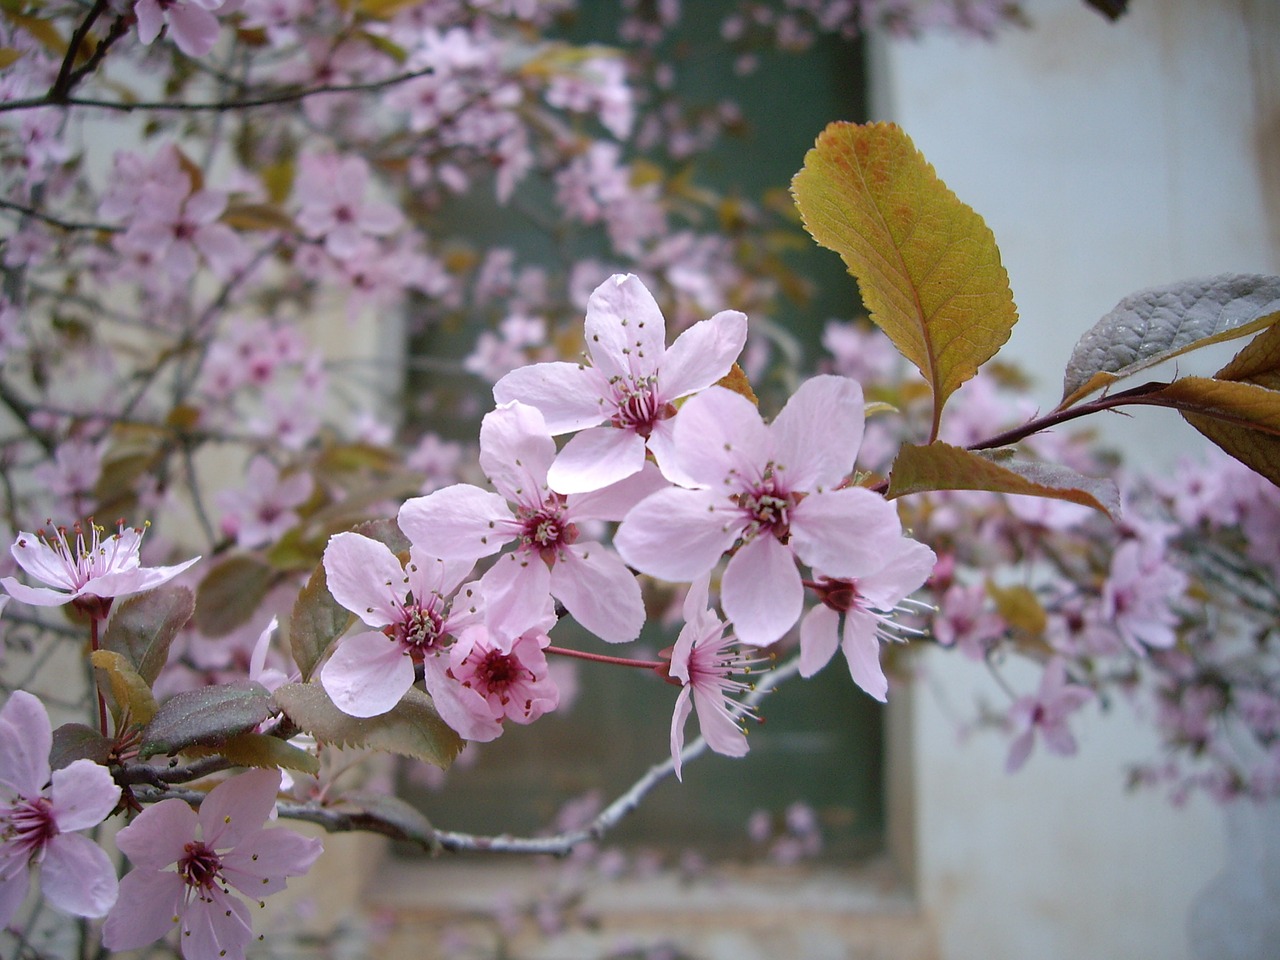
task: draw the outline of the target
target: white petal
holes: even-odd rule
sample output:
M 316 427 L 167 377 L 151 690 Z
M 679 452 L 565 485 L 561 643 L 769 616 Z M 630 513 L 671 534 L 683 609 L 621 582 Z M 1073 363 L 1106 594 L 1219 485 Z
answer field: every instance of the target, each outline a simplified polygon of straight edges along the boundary
M 742 547 L 729 562 L 722 581 L 721 604 L 739 640 L 748 645 L 767 646 L 780 638 L 799 620 L 803 607 L 803 587 L 791 550 L 771 535 L 758 536 Z
M 819 604 L 806 613 L 801 622 L 800 635 L 800 671 L 802 676 L 808 678 L 813 676 L 827 664 L 833 656 L 839 645 L 839 613 L 823 604 Z
M 801 385 L 771 424 L 775 464 L 787 489 L 793 491 L 836 487 L 851 472 L 862 439 L 865 419 L 862 389 L 857 382 L 847 377 L 825 375 L 812 378 Z
M 645 621 L 644 604 L 636 578 L 613 552 L 599 544 L 580 544 L 572 547 L 559 557 L 551 572 L 551 593 L 560 601 L 579 624 L 600 638 L 611 643 L 628 642 L 637 639 Z
M 727 375 L 745 345 L 747 333 L 747 319 L 744 313 L 731 310 L 719 312 L 709 319 L 697 322 L 681 334 L 667 351 L 658 374 L 658 396 L 667 403 L 708 387 Z
M 581 431 L 569 440 L 550 467 L 547 478 L 550 488 L 562 494 L 571 494 L 591 492 L 621 481 L 639 472 L 645 463 L 645 440 L 633 431 L 609 427 L 597 427 Z
M 627 564 L 649 575 L 675 582 L 689 581 L 713 568 L 726 550 L 733 546 L 745 524 L 723 499 L 709 491 L 669 488 L 649 496 L 629 512 L 614 537 L 614 547 Z
M 519 401 L 537 408 L 542 414 L 549 432 L 555 435 L 596 425 L 612 415 L 612 410 L 605 402 L 605 380 L 598 372 L 576 363 L 562 362 L 546 362 L 517 368 L 501 378 L 492 390 L 497 404 Z

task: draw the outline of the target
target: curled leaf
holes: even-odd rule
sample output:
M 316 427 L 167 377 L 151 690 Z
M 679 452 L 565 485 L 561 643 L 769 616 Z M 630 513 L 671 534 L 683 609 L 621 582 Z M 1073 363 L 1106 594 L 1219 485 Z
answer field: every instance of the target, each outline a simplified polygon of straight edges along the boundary
M 91 653 L 89 662 L 107 676 L 109 689 L 116 708 L 115 715 L 118 722 L 127 714 L 130 722 L 146 725 L 151 721 L 157 710 L 157 705 L 149 685 L 139 674 L 127 658 L 121 654 L 113 651 L 100 649 Z
M 1177 409 L 1188 423 L 1227 453 L 1280 486 L 1280 392 L 1251 382 L 1235 382 L 1211 378 L 1181 378 L 1149 396 L 1145 400 Z

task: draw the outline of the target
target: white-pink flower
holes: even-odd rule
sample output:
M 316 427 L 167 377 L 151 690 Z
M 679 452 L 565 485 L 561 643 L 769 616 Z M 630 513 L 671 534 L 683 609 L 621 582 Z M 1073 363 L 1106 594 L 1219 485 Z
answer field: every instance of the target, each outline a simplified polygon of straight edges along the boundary
M 102 917 L 116 900 L 117 884 L 114 867 L 108 855 L 93 841 L 75 832 L 94 827 L 111 813 L 121 793 L 107 769 L 84 758 L 51 772 L 49 757 L 52 741 L 51 723 L 43 705 L 32 693 L 15 691 L 0 710 L 0 930 L 8 924 L 28 892 L 31 867 L 39 866 L 42 894 L 54 907 L 77 916 Z
M 550 595 L 559 600 L 583 627 L 610 643 L 636 639 L 646 617 L 637 580 L 611 549 L 581 538 L 578 524 L 586 520 L 615 520 L 662 482 L 651 467 L 599 491 L 565 496 L 551 491 L 546 477 L 556 451 L 539 410 L 521 403 L 506 403 L 484 417 L 480 434 L 480 465 L 498 492 L 492 493 L 471 485 L 457 484 L 405 502 L 399 513 L 399 524 L 410 539 L 442 557 L 472 561 L 496 553 L 513 541 L 516 549 L 501 556 L 481 580 L 488 628 L 499 638 L 514 638 L 538 623 Z
M 889 617 L 909 595 L 921 587 L 932 571 L 936 558 L 932 550 L 917 541 L 902 536 L 896 543 L 886 544 L 881 568 L 863 577 L 851 578 L 832 578 L 818 575 L 809 583 L 822 601 L 804 616 L 800 627 L 801 675 L 811 677 L 831 659 L 838 645 L 844 652 L 852 678 L 862 689 L 877 700 L 886 701 L 888 684 L 880 663 L 880 641 L 898 639 L 895 632 L 907 629 L 894 623 Z
M 691 711 L 696 711 L 702 736 L 712 750 L 725 756 L 740 757 L 749 751 L 742 718 L 754 715 L 732 696 L 749 692 L 750 684 L 732 678 L 731 674 L 748 672 L 759 660 L 746 658 L 732 646 L 736 638 L 725 634 L 725 625 L 708 605 L 709 577 L 704 575 L 691 584 L 683 604 L 684 624 L 670 653 L 669 677 L 683 685 L 673 712 L 670 740 L 674 770 L 678 780 L 682 778 L 682 754 L 684 742 L 684 726 Z
M 300 159 L 298 180 L 294 191 L 302 203 L 297 218 L 298 225 L 311 236 L 323 237 L 326 250 L 335 258 L 344 259 L 357 252 L 364 236 L 388 236 L 402 225 L 403 217 L 398 208 L 388 203 L 366 200 L 369 181 L 369 166 L 361 157 L 353 155 L 344 156 L 305 154 Z
M 1044 739 L 1045 745 L 1051 752 L 1064 756 L 1074 755 L 1078 746 L 1067 725 L 1067 718 L 1092 698 L 1092 692 L 1084 686 L 1067 682 L 1065 660 L 1056 657 L 1047 664 L 1037 694 L 1019 698 L 1010 709 L 1009 720 L 1019 732 L 1011 744 L 1005 768 L 1010 774 L 1021 768 L 1031 753 L 1037 734 Z
M 391 710 L 414 684 L 416 662 L 424 664 L 426 689 L 435 697 L 440 694 L 448 664 L 441 657 L 451 636 L 483 620 L 479 598 L 470 587 L 456 599 L 452 598 L 474 565 L 474 560 L 441 560 L 412 545 L 408 564 L 404 566 L 384 543 L 348 531 L 331 537 L 323 556 L 328 588 L 335 599 L 373 629 L 343 638 L 320 672 L 320 682 L 337 707 L 351 716 L 373 717 Z
M 186 960 L 242 960 L 253 937 L 249 905 L 240 895 L 257 905 L 262 898 L 285 888 L 287 877 L 305 873 L 323 850 L 320 841 L 284 828 L 264 826 L 274 808 L 281 781 L 280 771 L 255 769 L 233 777 L 213 788 L 195 813 L 183 800 L 170 797 L 145 810 L 117 835 L 116 844 L 136 867 L 120 881 L 120 894 L 103 927 L 102 942 L 109 950 L 132 950 L 146 945 L 180 928 L 182 953 Z
M 115 534 L 106 536 L 106 530 L 90 521 L 88 535 L 79 523 L 73 525 L 70 539 L 66 528 L 58 527 L 51 533 L 41 530 L 36 533 L 20 532 L 11 548 L 12 556 L 28 574 L 55 589 L 26 586 L 10 576 L 0 580 L 0 585 L 14 598 L 24 603 L 40 606 L 53 606 L 80 601 L 88 604 L 148 590 L 165 583 L 198 561 L 199 556 L 173 566 L 142 567 L 139 553 L 145 529 L 128 528 L 121 524 Z
M 278 468 L 265 456 L 259 455 L 250 460 L 246 472 L 246 486 L 238 490 L 224 490 L 217 495 L 217 502 L 224 512 L 221 524 L 223 532 L 235 537 L 238 547 L 251 549 L 271 544 L 301 520 L 294 508 L 306 501 L 314 488 L 310 473 L 298 471 L 283 479 Z
M 480 723 L 500 724 L 507 719 L 527 725 L 559 705 L 559 691 L 550 676 L 544 651 L 551 641 L 541 630 L 531 630 L 508 644 L 498 644 L 483 626 L 474 626 L 463 631 L 449 651 L 449 676 L 458 686 L 453 703 L 463 708 Z M 441 717 L 453 727 L 447 705 L 441 705 Z
M 1162 649 L 1172 647 L 1177 639 L 1175 628 L 1178 617 L 1172 605 L 1186 591 L 1189 581 L 1184 573 L 1166 561 L 1157 547 L 1130 540 L 1123 543 L 1114 553 L 1109 574 L 1103 586 L 1101 604 L 1102 618 L 1113 625 L 1130 648 L 1141 655 L 1149 647 Z
M 552 435 L 579 431 L 564 447 L 547 474 L 551 489 L 564 494 L 593 491 L 640 472 L 648 448 L 667 477 L 680 480 L 671 470 L 675 401 L 711 386 L 728 373 L 746 341 L 746 315 L 728 309 L 690 327 L 668 349 L 665 342 L 665 319 L 652 295 L 635 275 L 615 275 L 596 288 L 588 300 L 584 333 L 591 365 L 565 362 L 540 363 L 516 369 L 496 383 L 493 394 L 499 404 L 517 400 L 539 408 Z
M 864 488 L 841 486 L 852 469 L 863 431 L 863 397 L 857 381 L 835 376 L 820 376 L 803 383 L 773 422 L 767 426 L 750 400 L 716 386 L 688 400 L 676 421 L 672 456 L 678 472 L 700 485 L 698 489 L 669 488 L 650 495 L 627 514 L 613 541 L 622 558 L 637 570 L 668 581 L 689 581 L 711 570 L 726 551 L 734 551 L 722 578 L 721 603 L 741 642 L 763 646 L 778 640 L 802 615 L 804 590 L 796 559 L 839 579 L 869 576 L 883 568 L 885 554 L 903 535 L 895 508 L 882 497 Z

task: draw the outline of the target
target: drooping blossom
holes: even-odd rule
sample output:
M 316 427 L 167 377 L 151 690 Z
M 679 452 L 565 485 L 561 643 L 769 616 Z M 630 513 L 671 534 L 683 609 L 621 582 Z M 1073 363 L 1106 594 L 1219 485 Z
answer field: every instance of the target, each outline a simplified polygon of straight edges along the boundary
M 76 833 L 98 825 L 112 812 L 121 793 L 106 768 L 85 758 L 52 772 L 49 760 L 52 738 L 51 722 L 40 699 L 22 690 L 13 692 L 0 712 L 0 930 L 8 924 L 27 895 L 31 869 L 39 866 L 41 887 L 45 898 L 58 909 L 77 916 L 103 917 L 116 900 L 117 884 L 114 867 L 106 852 L 88 838 Z
M 453 702 L 467 710 L 480 723 L 500 724 L 506 720 L 527 725 L 559 705 L 559 690 L 550 676 L 544 650 L 551 642 L 543 631 L 532 630 L 506 644 L 498 644 L 483 626 L 474 626 L 462 631 L 449 652 L 449 675 L 460 687 Z M 440 715 L 448 724 L 451 720 L 444 707 Z
M 182 954 L 188 960 L 242 960 L 253 937 L 249 904 L 286 888 L 286 878 L 305 873 L 322 852 L 321 842 L 285 828 L 264 826 L 273 810 L 281 781 L 280 771 L 255 769 L 233 777 L 216 786 L 201 803 L 198 813 L 179 798 L 167 798 L 146 809 L 116 836 L 116 844 L 135 866 L 120 882 L 120 895 L 103 928 L 102 939 L 107 949 L 122 951 L 143 947 L 179 928 Z
M 805 615 L 800 627 L 801 675 L 811 677 L 831 659 L 838 645 L 844 652 L 852 678 L 862 689 L 877 700 L 885 702 L 888 686 L 880 661 L 880 641 L 899 638 L 896 632 L 906 630 L 889 617 L 909 595 L 921 587 L 932 571 L 936 557 L 927 546 L 903 536 L 897 542 L 885 545 L 884 564 L 879 570 L 859 578 L 833 578 L 821 576 L 810 582 L 821 602 Z
M 729 309 L 692 325 L 667 349 L 664 318 L 651 293 L 635 275 L 615 275 L 596 288 L 587 302 L 585 335 L 590 365 L 565 362 L 542 363 L 516 369 L 493 387 L 496 402 L 520 401 L 538 407 L 553 435 L 580 430 L 562 449 L 547 477 L 552 489 L 565 494 L 595 490 L 639 472 L 645 461 L 646 448 L 652 452 L 660 468 L 670 478 L 674 426 L 675 401 L 711 386 L 728 373 L 746 341 L 746 315 Z
M 674 709 L 670 737 L 673 765 L 677 779 L 682 779 L 682 752 L 684 744 L 684 726 L 691 712 L 696 712 L 701 733 L 709 748 L 725 756 L 742 757 L 749 749 L 742 719 L 754 714 L 733 697 L 748 692 L 752 685 L 731 675 L 748 673 L 761 660 L 748 658 L 732 646 L 737 638 L 725 632 L 725 624 L 708 605 L 709 575 L 703 575 L 691 584 L 683 605 L 685 622 L 670 653 L 669 677 L 683 685 Z
M 172 566 L 142 567 L 139 554 L 145 528 L 127 528 L 122 522 L 115 533 L 110 535 L 90 518 L 87 533 L 80 523 L 73 525 L 69 538 L 67 528 L 59 527 L 52 531 L 20 532 L 11 548 L 13 557 L 27 574 L 54 589 L 26 586 L 10 576 L 0 579 L 0 585 L 14 598 L 24 603 L 40 606 L 55 606 L 71 602 L 90 607 L 114 598 L 153 589 L 175 577 L 201 558 L 197 557 Z
M 580 523 L 587 520 L 615 520 L 662 482 L 651 467 L 599 491 L 565 496 L 549 489 L 547 477 L 556 450 L 538 409 L 514 402 L 503 404 L 482 419 L 479 463 L 498 493 L 460 483 L 405 502 L 399 513 L 399 524 L 412 541 L 447 559 L 474 561 L 496 553 L 513 541 L 516 548 L 500 557 L 480 581 L 486 608 L 486 623 L 501 639 L 518 637 L 538 621 L 550 595 L 560 601 L 583 627 L 610 643 L 636 639 L 646 617 L 637 580 L 612 550 L 581 537 Z
M 442 657 L 450 638 L 465 627 L 483 622 L 479 598 L 470 587 L 454 597 L 475 563 L 471 560 L 439 560 L 414 543 L 405 567 L 387 545 L 362 535 L 346 531 L 331 538 L 323 556 L 328 588 L 335 599 L 373 629 L 343 638 L 319 674 L 323 687 L 338 708 L 355 717 L 377 716 L 392 709 L 413 685 L 416 662 L 424 665 L 426 690 L 439 700 L 447 696 L 447 659 Z
M 1019 732 L 1011 744 L 1005 768 L 1011 774 L 1021 768 L 1031 753 L 1037 735 L 1042 738 L 1047 749 L 1062 756 L 1071 756 L 1077 751 L 1077 743 L 1067 724 L 1068 717 L 1092 698 L 1092 692 L 1082 685 L 1067 682 L 1065 660 L 1055 657 L 1047 664 L 1037 693 L 1019 698 L 1010 709 L 1009 720 Z
M 857 381 L 835 376 L 820 376 L 804 382 L 769 426 L 748 399 L 718 386 L 689 399 L 676 420 L 672 455 L 677 469 L 699 485 L 699 489 L 669 488 L 650 495 L 627 514 L 613 541 L 623 559 L 636 569 L 667 581 L 689 581 L 711 570 L 726 551 L 734 550 L 723 577 L 721 603 L 741 642 L 763 646 L 778 640 L 802 615 L 804 589 L 796 559 L 835 578 L 861 578 L 882 570 L 885 553 L 901 540 L 902 529 L 894 506 L 866 488 L 840 486 L 852 469 L 863 428 L 863 395 Z

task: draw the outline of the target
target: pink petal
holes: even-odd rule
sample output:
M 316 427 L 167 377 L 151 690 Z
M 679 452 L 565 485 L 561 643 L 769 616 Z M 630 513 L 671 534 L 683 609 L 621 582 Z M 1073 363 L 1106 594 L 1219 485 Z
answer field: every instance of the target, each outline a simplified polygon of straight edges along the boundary
M 426 663 L 425 680 L 426 689 L 431 696 L 437 711 L 446 724 L 465 740 L 476 742 L 490 742 L 502 734 L 504 728 L 492 715 L 484 699 L 476 691 L 463 687 L 445 673 L 447 666 L 442 658 L 433 658 Z
M 820 604 L 805 614 L 801 622 L 800 633 L 800 671 L 802 676 L 808 678 L 813 676 L 827 664 L 833 656 L 839 645 L 839 614 L 829 607 Z
M 630 510 L 646 497 L 670 486 L 655 466 L 646 462 L 640 471 L 622 480 L 600 489 L 568 496 L 566 505 L 567 511 L 573 523 L 589 519 L 615 521 L 621 521 Z
M 193 898 L 187 903 L 183 916 L 183 955 L 191 960 L 221 960 L 237 960 L 244 957 L 246 949 L 253 940 L 250 910 L 243 901 L 215 887 L 210 890 L 209 899 Z
M 73 598 L 73 594 L 44 588 L 35 588 L 24 585 L 12 577 L 0 578 L 0 583 L 11 597 L 23 603 L 38 606 L 55 606 L 65 604 Z
M 433 596 L 447 597 L 453 593 L 474 568 L 474 560 L 441 560 L 414 546 L 410 551 L 410 561 L 406 574 L 415 598 L 424 603 Z
M 413 685 L 414 671 L 412 660 L 400 650 L 399 644 L 379 632 L 367 632 L 344 638 L 322 669 L 320 677 L 323 688 L 333 702 L 342 712 L 355 717 L 378 716 L 392 709 Z
M 677 699 L 673 714 L 670 735 L 670 742 L 674 771 L 678 780 L 682 780 L 682 754 L 684 742 L 684 726 L 693 707 L 691 699 L 692 687 L 686 686 L 681 689 Z
M 858 577 L 876 572 L 882 568 L 886 551 L 893 549 L 902 537 L 901 524 L 894 506 L 876 493 L 857 487 L 810 494 L 792 509 L 790 519 L 791 545 L 801 560 L 833 577 Z
M 674 437 L 677 469 L 700 484 L 723 491 L 726 478 L 736 475 L 746 484 L 758 481 L 772 453 L 770 435 L 754 405 L 743 396 L 723 388 L 713 387 L 689 399 L 675 418 Z
M 179 2 L 169 8 L 170 37 L 178 48 L 185 54 L 192 57 L 204 56 L 210 52 L 218 39 L 219 29 L 218 21 L 212 14 L 200 7 L 192 4 Z
M 614 547 L 627 564 L 652 576 L 675 582 L 687 582 L 712 569 L 726 550 L 733 546 L 745 523 L 726 509 L 727 505 L 721 496 L 716 492 L 670 488 L 649 496 L 629 512 L 614 537 Z
M 300 875 L 306 872 L 324 850 L 320 840 L 303 836 L 288 828 L 272 827 L 260 830 L 243 840 L 222 857 L 223 874 L 229 883 L 253 899 L 260 899 L 285 888 L 287 877 Z
M 137 21 L 139 41 L 144 45 L 149 45 L 156 39 L 164 25 L 165 19 L 161 8 L 157 0 L 139 0 L 134 6 L 134 11 Z
M 43 703 L 35 696 L 25 691 L 15 690 L 0 711 L 0 782 L 9 786 L 22 797 L 33 798 L 40 796 L 50 776 L 49 755 L 52 745 L 51 724 Z
M 423 497 L 411 498 L 401 506 L 398 516 L 399 525 L 407 537 L 429 554 L 446 559 L 475 560 L 496 552 L 516 534 L 513 516 L 503 497 L 469 484 L 454 484 Z
M 596 425 L 612 415 L 603 399 L 606 388 L 605 380 L 598 372 L 576 363 L 548 362 L 525 366 L 509 372 L 494 385 L 493 394 L 497 404 L 518 401 L 534 406 L 542 412 L 548 431 L 555 435 Z
M 546 564 L 539 556 L 522 551 L 503 555 L 481 579 L 480 584 L 485 606 L 485 625 L 505 651 L 515 639 L 544 620 L 546 608 L 550 601 L 551 591 L 551 574 Z
M 358 616 L 367 626 L 382 627 L 398 620 L 401 616 L 398 605 L 403 599 L 408 587 L 408 578 L 398 559 L 385 544 L 352 532 L 342 532 L 331 537 L 324 551 L 323 560 L 328 590 L 337 602 Z
M 645 611 L 640 589 L 636 578 L 613 552 L 598 544 L 582 544 L 571 547 L 559 557 L 550 574 L 550 591 L 584 628 L 609 643 L 628 642 L 637 638 L 645 621 Z
M 0 930 L 5 929 L 26 898 L 30 884 L 30 872 L 25 862 L 7 877 L 0 873 Z
M 274 810 L 281 781 L 281 772 L 276 769 L 252 769 L 225 780 L 213 789 L 201 804 L 198 814 L 204 842 L 217 849 L 231 848 L 260 829 Z
M 888 548 L 884 566 L 879 570 L 857 579 L 859 592 L 877 609 L 887 612 L 912 593 L 921 587 L 931 574 L 936 563 L 936 556 L 928 546 L 903 536 L 893 546 Z
M 658 394 L 664 402 L 669 402 L 711 386 L 727 374 L 745 345 L 747 333 L 747 319 L 744 313 L 731 310 L 719 312 L 709 319 L 697 322 L 682 333 L 667 351 L 658 374 Z
M 188 887 L 176 871 L 158 871 L 146 868 L 137 868 L 124 876 L 119 885 L 119 895 L 104 924 L 102 934 L 103 945 L 116 952 L 143 947 L 164 936 L 174 929 L 183 911 L 183 899 Z M 182 800 L 162 801 L 181 804 Z
M 146 808 L 127 826 L 118 832 L 115 839 L 117 848 L 128 857 L 136 866 L 145 870 L 157 870 L 177 862 L 184 854 L 184 845 L 195 839 L 198 821 L 196 813 L 182 800 L 171 797 Z
M 66 558 L 50 547 L 34 534 L 24 531 L 20 531 L 10 549 L 11 554 L 22 569 L 38 581 L 74 591 L 76 585 L 71 574 Z
M 656 371 L 665 352 L 665 321 L 653 296 L 635 275 L 615 275 L 602 283 L 589 297 L 584 328 L 588 352 L 596 369 L 607 377 L 620 376 L 629 379 L 640 379 Z
M 1006 772 L 1011 774 L 1019 770 L 1025 763 L 1031 753 L 1034 742 L 1034 729 L 1028 729 L 1011 743 L 1005 766 Z
M 52 785 L 50 793 L 52 813 L 59 830 L 65 833 L 89 828 L 103 821 L 113 811 L 121 792 L 106 768 L 87 759 L 78 759 L 64 768 L 52 772 Z
M 509 501 L 535 507 L 543 504 L 547 494 L 547 473 L 556 455 L 555 443 L 547 430 L 544 418 L 536 408 L 518 401 L 499 406 L 483 418 L 480 431 L 480 466 L 499 493 Z
M 89 580 L 80 592 L 84 594 L 93 594 L 100 597 L 118 597 L 146 591 L 166 583 L 202 559 L 198 556 L 175 565 L 159 567 L 140 567 L 115 573 L 110 573 Z
M 749 748 L 746 735 L 737 721 L 726 708 L 724 696 L 718 691 L 705 691 L 695 684 L 692 688 L 694 705 L 697 712 L 700 733 L 712 750 L 724 756 L 739 757 L 746 755 Z
M 571 438 L 561 451 L 548 471 L 547 481 L 551 488 L 562 495 L 595 491 L 625 479 L 639 472 L 645 463 L 645 440 L 633 431 L 609 427 L 596 427 L 581 431 Z
M 858 382 L 846 377 L 825 375 L 812 378 L 801 385 L 772 423 L 770 430 L 773 442 L 775 469 L 780 472 L 785 487 L 790 490 L 816 490 L 838 486 L 852 470 L 864 429 L 864 407 L 862 390 Z
M 748 645 L 767 646 L 782 637 L 798 620 L 803 609 L 803 586 L 791 551 L 774 537 L 766 535 L 757 537 L 742 547 L 729 562 L 722 580 L 721 605 L 739 640 Z
M 880 643 L 876 633 L 877 619 L 866 611 L 855 611 L 846 612 L 842 646 L 851 675 L 856 684 L 874 698 L 882 702 L 886 701 L 888 685 L 880 663 Z
M 116 903 L 118 884 L 115 869 L 111 859 L 101 847 L 86 837 L 75 833 L 55 836 L 47 844 L 41 868 L 41 886 L 44 894 L 52 905 L 65 912 L 82 917 L 102 917 Z

